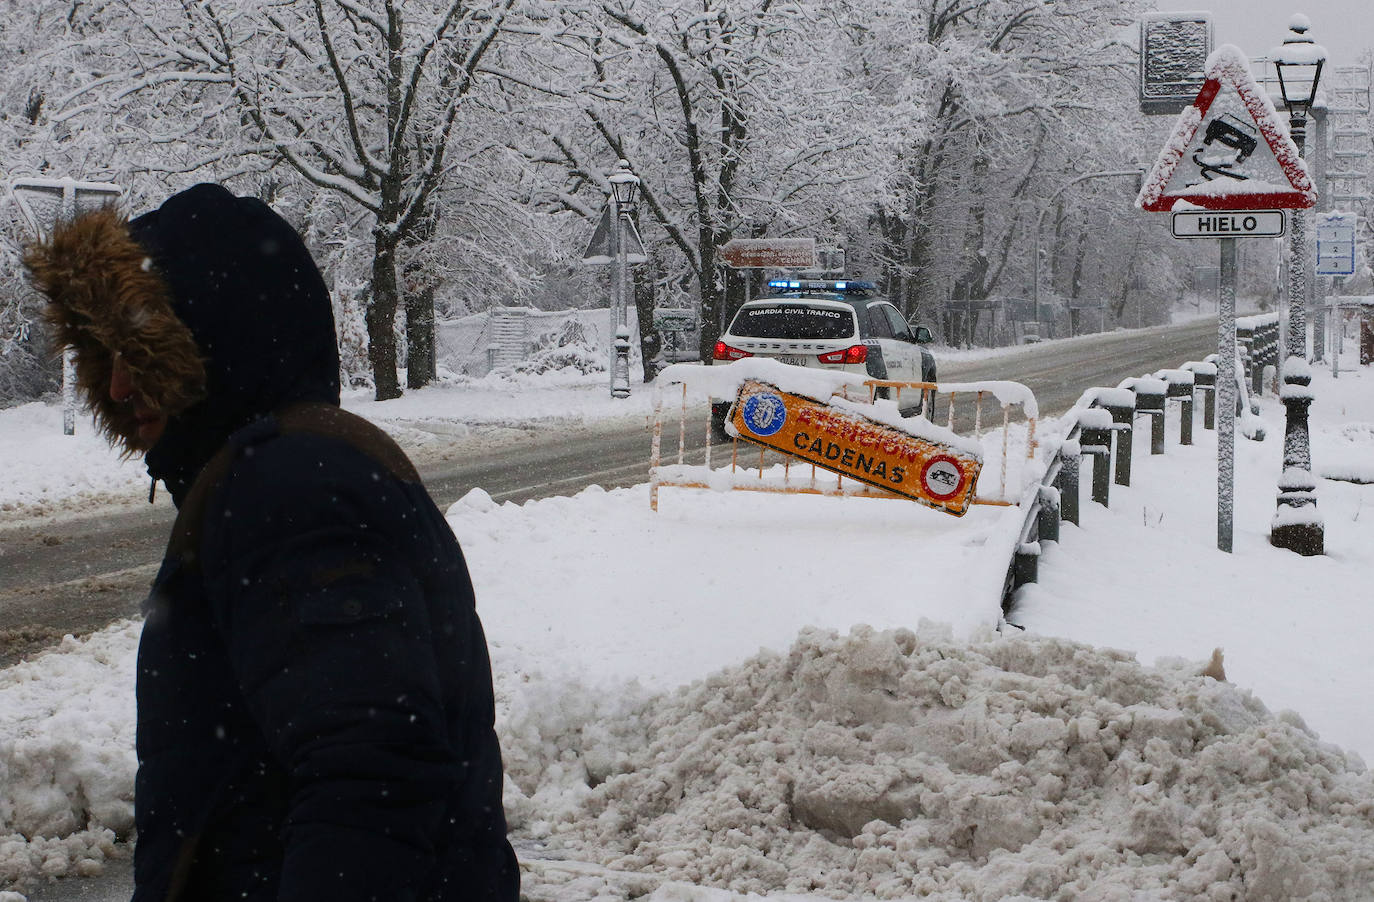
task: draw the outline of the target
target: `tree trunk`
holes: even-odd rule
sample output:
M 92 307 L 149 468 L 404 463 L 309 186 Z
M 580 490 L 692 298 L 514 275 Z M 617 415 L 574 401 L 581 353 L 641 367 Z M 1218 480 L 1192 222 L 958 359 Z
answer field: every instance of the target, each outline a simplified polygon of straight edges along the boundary
M 1079 232 L 1074 258 L 1074 263 L 1071 275 L 1069 315 L 1070 327 L 1070 336 L 1080 335 L 1081 327 L 1081 311 L 1076 303 L 1080 300 L 1082 287 L 1084 264 L 1088 248 L 1088 230 L 1085 228 Z
M 720 321 L 723 311 L 724 292 L 715 258 L 715 245 L 705 230 L 701 230 L 701 270 L 698 277 L 700 295 L 701 325 L 699 348 L 703 362 L 711 360 L 716 342 L 724 328 Z
M 405 300 L 405 327 L 407 339 L 407 387 L 413 389 L 421 388 L 433 382 L 437 375 L 435 347 L 435 323 L 434 300 L 437 289 L 431 283 L 418 291 L 408 291 Z
M 632 268 L 633 278 L 631 282 L 631 288 L 639 326 L 639 336 L 643 366 L 643 383 L 650 384 L 657 375 L 658 368 L 655 362 L 662 348 L 662 339 L 653 322 L 653 313 L 655 305 L 654 282 L 650 265 L 646 264 L 641 268 Z
M 398 304 L 398 293 L 396 267 L 396 241 L 379 228 L 374 238 L 375 253 L 371 280 L 372 294 L 365 317 L 369 336 L 369 358 L 372 366 L 375 388 L 375 399 L 381 401 L 400 397 L 402 393 L 397 376 L 397 359 L 394 331 L 394 322 Z
M 433 241 L 436 231 L 437 218 L 431 212 L 418 220 L 414 227 L 408 230 L 399 246 L 407 250 L 406 261 L 402 267 L 407 357 L 407 388 L 421 388 L 433 382 L 437 375 L 435 344 L 435 298 L 437 294 L 438 282 L 417 257 L 418 249 L 423 245 Z

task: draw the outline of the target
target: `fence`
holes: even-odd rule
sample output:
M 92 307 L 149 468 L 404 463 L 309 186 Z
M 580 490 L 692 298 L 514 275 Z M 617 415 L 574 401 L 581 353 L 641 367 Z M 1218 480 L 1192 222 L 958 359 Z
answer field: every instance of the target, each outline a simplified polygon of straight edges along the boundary
M 1084 456 L 1092 458 L 1091 500 L 1109 507 L 1111 484 L 1130 486 L 1134 429 L 1142 417 L 1150 419 L 1151 455 L 1165 453 L 1167 406 L 1174 402 L 1180 408 L 1178 439 L 1180 445 L 1191 445 L 1197 395 L 1202 394 L 1204 429 L 1215 429 L 1216 354 L 1203 361 L 1189 361 L 1178 368 L 1162 370 L 1148 376 L 1123 380 L 1116 388 L 1089 388 L 1064 418 L 1070 425 L 1061 443 L 1047 457 L 1043 476 L 1026 490 L 1020 504 L 1025 513 L 1004 583 L 1002 602 L 1004 614 L 1009 611 L 1016 588 L 1037 580 L 1042 541 L 1058 541 L 1061 521 L 1080 523 L 1081 463 Z M 1263 430 L 1244 390 L 1252 372 L 1261 375 L 1266 365 L 1277 364 L 1278 317 L 1274 315 L 1248 318 L 1249 343 L 1236 346 L 1247 376 L 1237 369 L 1238 405 L 1231 415 L 1240 417 L 1239 431 L 1250 438 L 1263 438 Z M 1259 375 L 1252 377 L 1256 395 L 1264 390 Z
M 598 360 L 609 360 L 610 346 L 614 337 L 608 308 L 581 308 L 552 311 L 521 307 L 494 307 L 487 311 L 436 324 L 436 358 L 439 365 L 457 374 L 480 377 L 496 369 L 513 367 L 529 357 L 541 338 L 557 332 L 569 323 L 577 323 L 587 344 Z M 631 335 L 637 334 L 637 320 L 634 310 L 629 310 Z M 631 359 L 637 361 L 639 350 L 636 342 L 632 342 Z

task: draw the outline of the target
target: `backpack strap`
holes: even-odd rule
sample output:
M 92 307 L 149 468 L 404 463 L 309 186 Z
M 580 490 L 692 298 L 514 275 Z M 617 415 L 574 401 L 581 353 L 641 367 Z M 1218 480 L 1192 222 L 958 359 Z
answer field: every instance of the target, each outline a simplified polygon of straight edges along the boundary
M 406 482 L 422 482 L 413 464 L 393 439 L 372 423 L 335 405 L 317 402 L 294 405 L 277 412 L 255 425 L 254 435 L 264 436 L 273 435 L 308 434 L 334 438 L 351 446 L 383 466 L 396 478 Z M 168 557 L 179 556 L 185 566 L 195 567 L 206 507 L 211 496 L 223 481 L 240 450 L 251 442 L 232 438 L 207 462 L 192 485 L 179 509 L 168 545 Z

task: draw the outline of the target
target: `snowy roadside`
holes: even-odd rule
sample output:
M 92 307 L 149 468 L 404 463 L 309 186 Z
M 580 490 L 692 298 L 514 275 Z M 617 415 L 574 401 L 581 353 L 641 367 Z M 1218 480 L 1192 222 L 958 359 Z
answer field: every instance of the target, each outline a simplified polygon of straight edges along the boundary
M 599 424 L 627 420 L 643 422 L 651 415 L 653 391 L 647 388 L 622 401 L 612 400 L 601 376 L 556 373 L 538 377 L 494 376 L 479 380 L 455 380 L 448 384 L 410 391 L 398 399 L 377 404 L 366 391 L 345 392 L 342 406 L 377 423 L 402 445 L 421 468 L 433 459 L 479 449 L 486 450 L 528 438 L 532 431 L 545 427 L 594 428 Z M 62 435 L 62 409 L 56 404 L 36 402 L 0 411 L 0 458 L 5 465 L 0 477 L 0 522 L 39 516 L 65 516 L 109 506 L 147 502 L 148 479 L 141 459 L 123 460 L 94 431 L 89 415 L 78 414 L 74 436 Z

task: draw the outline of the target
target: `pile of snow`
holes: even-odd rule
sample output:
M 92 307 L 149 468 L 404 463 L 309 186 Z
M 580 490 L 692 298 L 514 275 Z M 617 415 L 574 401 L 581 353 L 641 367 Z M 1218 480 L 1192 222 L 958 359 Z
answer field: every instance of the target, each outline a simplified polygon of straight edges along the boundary
M 135 771 L 133 701 L 136 647 L 142 624 L 124 620 L 82 641 L 67 637 L 54 652 L 0 671 L 0 821 L 0 886 L 26 875 L 61 876 L 90 876 L 100 873 L 104 860 L 116 856 L 114 841 L 128 838 L 133 828 L 133 787 Z
M 983 636 L 963 642 L 927 626 L 921 631 L 805 631 L 787 654 L 766 653 L 586 730 L 575 723 L 540 724 L 537 710 L 512 721 L 513 736 L 538 735 L 546 757 L 514 763 L 511 778 L 531 790 L 507 800 L 517 831 L 542 842 L 534 857 L 565 857 L 682 882 L 743 893 L 962 900 L 1155 898 L 1165 890 L 1208 899 L 1357 899 L 1374 883 L 1374 783 L 1359 760 L 1317 740 L 1293 713 L 1274 716 L 1249 692 L 1198 674 L 1202 667 L 1175 660 L 1144 668 L 1129 654 L 1051 638 Z M 531 896 L 539 897 L 541 880 L 567 880 L 562 871 L 535 867 Z

